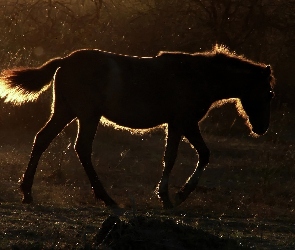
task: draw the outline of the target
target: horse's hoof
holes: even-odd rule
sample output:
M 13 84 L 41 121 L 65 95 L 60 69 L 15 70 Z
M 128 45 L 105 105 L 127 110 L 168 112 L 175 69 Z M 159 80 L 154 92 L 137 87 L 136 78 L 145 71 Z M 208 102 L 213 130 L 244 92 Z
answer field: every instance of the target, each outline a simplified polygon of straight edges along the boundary
M 33 199 L 31 194 L 31 190 L 27 191 L 29 190 L 25 188 L 24 183 L 21 183 L 20 188 L 21 192 L 23 196 L 22 201 L 23 204 L 29 204 L 33 202 Z
M 22 203 L 25 204 L 31 204 L 33 201 L 33 199 L 31 195 L 24 195 L 23 200 L 22 198 Z
M 169 192 L 165 192 L 161 193 L 159 191 L 159 187 L 157 187 L 155 192 L 158 197 L 162 203 L 163 208 L 166 209 L 170 209 L 174 207 L 171 201 L 170 200 L 168 193 Z
M 119 205 L 114 201 L 112 200 L 108 202 L 105 202 L 105 206 L 108 208 L 113 209 L 119 209 L 120 208 Z

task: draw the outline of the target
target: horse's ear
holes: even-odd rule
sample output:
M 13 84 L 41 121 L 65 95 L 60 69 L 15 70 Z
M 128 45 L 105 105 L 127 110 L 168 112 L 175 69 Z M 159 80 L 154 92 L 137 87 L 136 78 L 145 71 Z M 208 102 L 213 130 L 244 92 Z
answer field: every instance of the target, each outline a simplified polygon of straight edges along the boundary
M 271 66 L 269 65 L 267 65 L 263 71 L 263 74 L 267 76 L 271 75 Z

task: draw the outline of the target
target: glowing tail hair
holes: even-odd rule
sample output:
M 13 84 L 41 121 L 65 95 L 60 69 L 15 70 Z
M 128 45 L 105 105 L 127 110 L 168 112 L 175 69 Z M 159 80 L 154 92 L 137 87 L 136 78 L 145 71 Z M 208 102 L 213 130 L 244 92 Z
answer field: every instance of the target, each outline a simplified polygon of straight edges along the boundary
M 56 71 L 61 65 L 62 59 L 60 58 L 56 58 L 50 60 L 39 67 L 33 68 L 20 68 L 8 70 L 4 70 L 1 74 L 0 81 L 0 97 L 5 98 L 5 102 L 11 102 L 15 104 L 21 104 L 25 102 L 31 101 L 35 101 L 39 96 L 43 92 L 49 87 L 52 80 Z

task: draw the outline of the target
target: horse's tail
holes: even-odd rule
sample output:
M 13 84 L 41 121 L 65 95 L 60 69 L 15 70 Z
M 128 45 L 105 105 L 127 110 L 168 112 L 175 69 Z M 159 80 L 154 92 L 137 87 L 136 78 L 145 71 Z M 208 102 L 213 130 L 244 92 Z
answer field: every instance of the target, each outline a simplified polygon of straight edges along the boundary
M 5 98 L 5 102 L 11 102 L 15 104 L 21 104 L 25 102 L 32 101 L 36 100 L 42 92 L 48 89 L 52 80 L 57 69 L 61 66 L 62 58 L 56 58 L 50 60 L 39 67 L 33 68 L 21 68 L 9 70 L 4 70 L 1 75 L 0 82 L 0 97 Z

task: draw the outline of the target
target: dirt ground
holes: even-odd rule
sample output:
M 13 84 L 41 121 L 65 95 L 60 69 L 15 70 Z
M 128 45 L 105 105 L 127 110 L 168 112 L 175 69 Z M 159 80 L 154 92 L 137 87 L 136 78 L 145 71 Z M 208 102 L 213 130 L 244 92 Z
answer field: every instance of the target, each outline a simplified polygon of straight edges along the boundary
M 99 232 L 103 222 L 112 212 L 108 210 L 104 210 L 98 207 L 90 206 L 81 206 L 73 208 L 59 207 L 51 205 L 32 205 L 26 206 L 15 203 L 2 203 L 0 207 L 1 220 L 0 249 L 138 249 L 125 247 L 119 248 L 103 248 L 98 246 L 95 240 Z M 200 240 L 200 231 L 190 231 L 194 229 L 202 230 L 202 239 L 205 241 L 204 232 L 211 242 L 206 244 L 202 249 L 286 249 L 294 249 L 295 245 L 295 230 L 294 223 L 281 220 L 258 220 L 254 218 L 231 218 L 225 217 L 221 218 L 202 216 L 198 214 L 184 214 L 185 211 L 178 210 L 170 211 L 154 210 L 136 211 L 126 210 L 120 218 L 125 219 L 135 218 L 139 215 L 152 219 L 156 218 L 162 221 L 162 229 L 166 232 L 165 236 L 169 239 L 169 235 L 171 226 L 166 224 L 167 220 L 174 220 L 177 229 L 188 237 L 188 231 L 190 234 L 190 247 L 193 244 L 197 245 Z M 133 233 L 129 228 L 129 234 L 133 237 L 128 239 L 128 243 L 138 244 L 143 241 L 148 240 L 154 241 L 158 239 L 144 235 L 138 235 L 139 229 Z M 157 249 L 197 249 L 192 247 L 186 248 L 178 243 L 174 243 L 175 248 L 171 247 L 163 248 L 163 242 Z M 147 230 L 151 233 L 161 229 L 158 223 L 156 227 L 152 225 L 148 229 L 144 228 L 141 230 Z M 228 248 L 221 248 L 224 244 L 223 240 L 230 240 L 232 241 Z M 211 244 L 212 240 L 216 240 L 215 245 Z M 183 228 L 183 225 L 190 226 L 190 228 Z M 173 240 L 178 240 L 174 236 Z M 123 237 L 123 231 L 120 236 Z M 119 238 L 113 240 L 119 240 Z

